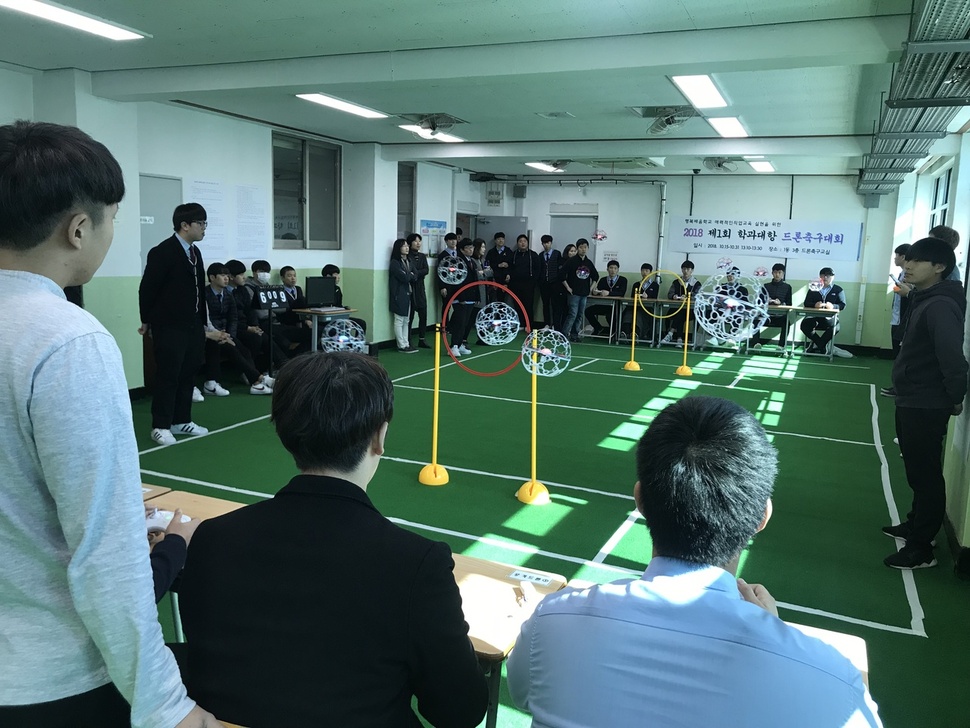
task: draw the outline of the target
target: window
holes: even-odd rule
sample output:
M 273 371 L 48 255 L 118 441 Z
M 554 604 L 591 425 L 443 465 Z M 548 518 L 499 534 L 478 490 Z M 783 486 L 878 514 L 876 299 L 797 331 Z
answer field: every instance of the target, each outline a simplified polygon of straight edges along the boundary
M 417 166 L 413 163 L 400 162 L 398 166 L 398 204 L 397 219 L 398 237 L 402 238 L 415 231 L 414 222 L 415 171 Z
M 273 147 L 274 249 L 340 249 L 340 148 L 333 145 L 280 134 L 273 134 Z
M 930 223 L 930 229 L 940 225 L 947 225 L 947 217 L 950 201 L 950 187 L 952 166 L 934 179 L 932 205 Z

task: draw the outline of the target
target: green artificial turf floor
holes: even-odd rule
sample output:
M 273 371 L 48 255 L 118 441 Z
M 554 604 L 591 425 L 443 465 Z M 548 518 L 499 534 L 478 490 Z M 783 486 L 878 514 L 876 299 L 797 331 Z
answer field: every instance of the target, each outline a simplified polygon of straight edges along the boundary
M 499 377 L 473 376 L 444 357 L 441 375 L 439 462 L 451 473 L 448 486 L 428 488 L 417 483 L 418 470 L 431 459 L 433 352 L 425 349 L 413 356 L 382 350 L 380 358 L 395 383 L 395 415 L 389 431 L 385 458 L 367 493 L 385 515 L 422 534 L 449 543 L 455 552 L 556 572 L 572 578 L 604 582 L 642 572 L 651 552 L 649 535 L 633 504 L 634 447 L 655 413 L 673 401 L 692 394 L 725 397 L 747 407 L 764 425 L 781 456 L 772 520 L 744 554 L 740 575 L 750 582 L 763 582 L 779 602 L 782 619 L 858 635 L 868 643 L 871 690 L 887 728 L 970 726 L 962 698 L 970 640 L 967 612 L 970 585 L 955 578 L 946 546 L 937 547 L 938 568 L 909 573 L 886 568 L 880 561 L 896 547 L 879 529 L 908 510 L 909 493 L 894 437 L 892 400 L 878 396 L 878 388 L 889 383 L 890 362 L 872 358 L 827 361 L 815 358 L 734 355 L 726 352 L 689 352 L 690 378 L 674 374 L 682 355 L 672 349 L 637 349 L 641 372 L 624 371 L 630 348 L 586 343 L 573 346 L 573 359 L 565 374 L 538 381 L 538 479 L 550 488 L 551 505 L 527 506 L 514 499 L 515 490 L 530 477 L 530 376 L 520 365 Z M 212 434 L 163 449 L 150 443 L 150 399 L 133 404 L 144 482 L 250 503 L 273 494 L 297 472 L 269 423 L 269 398 L 249 396 L 242 384 L 223 381 L 233 394 L 194 405 L 192 418 Z M 518 353 L 510 348 L 477 347 L 461 363 L 491 373 L 512 363 Z M 511 706 L 503 684 L 499 726 L 528 726 L 529 718 Z M 170 620 L 163 606 L 163 626 Z

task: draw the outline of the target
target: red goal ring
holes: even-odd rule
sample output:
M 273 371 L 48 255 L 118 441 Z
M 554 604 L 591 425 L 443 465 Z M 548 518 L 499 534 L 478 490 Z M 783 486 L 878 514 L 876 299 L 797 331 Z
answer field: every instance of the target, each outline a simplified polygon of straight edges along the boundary
M 512 363 L 503 369 L 492 372 L 482 372 L 472 369 L 461 362 L 459 358 L 454 355 L 448 343 L 447 334 L 447 315 L 452 306 L 455 299 L 458 295 L 471 288 L 478 286 L 489 286 L 494 287 L 508 294 L 515 302 L 522 313 L 525 321 L 525 331 L 527 335 L 531 333 L 531 324 L 529 315 L 521 301 L 508 287 L 491 281 L 474 281 L 463 285 L 449 298 L 443 310 L 443 315 L 441 325 L 441 337 L 445 349 L 456 364 L 464 370 L 473 375 L 485 377 L 499 376 L 510 371 L 518 365 L 522 356 L 521 351 Z

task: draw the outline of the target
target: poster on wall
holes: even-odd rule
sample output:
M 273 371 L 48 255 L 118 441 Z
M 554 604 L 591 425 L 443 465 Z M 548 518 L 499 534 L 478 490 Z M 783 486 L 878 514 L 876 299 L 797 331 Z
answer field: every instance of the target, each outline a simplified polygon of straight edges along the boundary
M 860 258 L 863 227 L 862 222 L 844 221 L 840 222 L 785 220 L 763 220 L 740 217 L 734 218 L 695 215 L 690 217 L 671 217 L 668 239 L 668 249 L 688 253 L 706 253 L 718 255 L 746 255 L 773 258 L 808 258 L 822 260 L 856 261 Z
M 447 232 L 447 225 L 446 221 L 436 220 L 427 220 L 421 219 L 419 230 L 424 246 L 423 248 L 426 253 L 436 253 L 444 248 L 444 237 Z
M 204 261 L 222 261 L 226 259 L 228 250 L 228 231 L 225 226 L 227 221 L 224 184 L 218 181 L 206 180 L 191 180 L 186 184 L 185 195 L 186 202 L 195 202 L 205 207 L 207 218 L 207 228 L 202 248 Z
M 236 185 L 236 219 L 235 223 L 236 247 L 234 257 L 245 260 L 263 258 L 267 256 L 270 242 L 270 224 L 268 210 L 266 189 L 259 186 Z

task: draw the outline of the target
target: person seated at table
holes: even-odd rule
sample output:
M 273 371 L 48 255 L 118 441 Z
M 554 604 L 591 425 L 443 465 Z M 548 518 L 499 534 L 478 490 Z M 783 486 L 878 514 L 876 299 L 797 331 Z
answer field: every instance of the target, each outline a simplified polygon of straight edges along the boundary
M 743 726 L 747 728 L 861 728 L 882 725 L 858 669 L 832 647 L 779 620 L 776 602 L 764 586 L 737 578 L 741 554 L 755 534 L 765 527 L 771 514 L 771 495 L 777 471 L 777 455 L 760 423 L 744 408 L 723 398 L 686 397 L 658 413 L 637 445 L 634 498 L 649 530 L 653 551 L 644 575 L 584 589 L 568 589 L 546 596 L 525 623 L 507 664 L 507 683 L 513 704 L 533 714 L 533 725 L 554 728 L 569 726 Z
M 792 306 L 792 286 L 785 281 L 786 269 L 785 264 L 777 263 L 772 266 L 772 280 L 764 284 L 763 289 L 767 298 L 768 306 Z M 749 341 L 749 347 L 759 350 L 762 346 L 761 331 L 766 328 L 780 328 L 779 344 L 783 350 L 786 346 L 789 325 L 788 314 L 775 314 L 769 316 L 768 321 L 765 326 L 755 332 Z
M 195 517 L 183 522 L 181 509 L 176 509 L 169 524 L 164 531 L 148 531 L 148 538 L 151 550 L 150 554 L 155 600 L 155 604 L 159 603 L 170 589 L 183 569 L 186 559 L 188 546 L 195 531 L 201 521 Z M 145 508 L 147 519 L 155 509 L 146 503 Z
M 689 292 L 693 298 L 700 289 L 702 284 L 694 277 L 694 265 L 692 261 L 686 259 L 681 266 L 683 285 L 679 279 L 675 279 L 668 290 L 667 298 L 674 301 L 683 301 Z M 675 341 L 678 345 L 683 343 L 683 338 L 686 334 L 688 315 L 686 303 L 677 314 L 671 317 L 671 325 L 660 343 L 671 343 Z
M 294 311 L 298 309 L 306 309 L 308 304 L 303 290 L 297 283 L 297 274 L 293 266 L 283 266 L 279 272 L 280 280 L 290 309 L 277 311 L 276 316 L 284 336 L 291 342 L 298 344 L 295 348 L 296 353 L 301 353 L 309 350 L 311 343 L 311 324 L 309 320 Z
M 366 492 L 378 469 L 393 411 L 393 387 L 385 370 L 370 356 L 346 352 L 315 352 L 291 359 L 280 371 L 273 391 L 272 420 L 282 444 L 291 454 L 300 473 L 270 499 L 203 522 L 193 536 L 179 592 L 182 622 L 187 639 L 184 669 L 188 689 L 222 719 L 246 726 L 420 726 L 410 706 L 415 696 L 419 713 L 433 726 L 476 727 L 487 710 L 488 688 L 468 635 L 449 547 L 397 526 L 379 513 Z
M 595 289 L 589 294 L 593 297 L 613 297 L 622 298 L 626 296 L 628 281 L 626 277 L 619 275 L 619 262 L 611 259 L 607 264 L 607 275 L 600 278 Z M 616 331 L 610 331 L 609 324 L 613 317 L 613 303 L 588 306 L 585 311 L 585 317 L 592 330 L 593 335 L 607 335 L 614 336 Z M 606 316 L 606 325 L 602 325 L 599 316 Z M 618 327 L 618 322 L 613 322 L 614 328 Z
M 289 358 L 286 352 L 257 323 L 253 303 L 254 289 L 246 285 L 246 266 L 240 261 L 232 259 L 225 262 L 229 273 L 229 284 L 227 288 L 232 294 L 236 303 L 237 315 L 237 326 L 236 335 L 238 339 L 249 351 L 258 368 L 267 372 L 282 365 Z M 273 367 L 269 366 L 271 357 Z
M 803 308 L 809 308 L 842 311 L 846 306 L 846 299 L 843 289 L 834 283 L 834 270 L 830 267 L 823 267 L 819 272 L 820 283 L 815 291 L 810 287 L 803 304 Z M 806 346 L 806 353 L 827 354 L 829 344 L 838 332 L 839 328 L 838 315 L 830 317 L 805 317 L 800 325 L 800 329 L 811 343 Z M 844 358 L 851 358 L 853 354 L 836 346 L 832 342 L 832 354 Z M 821 334 L 815 333 L 821 330 Z
M 642 301 L 657 300 L 662 279 L 659 275 L 651 275 L 654 270 L 652 264 L 643 263 L 640 268 L 640 279 L 634 283 L 632 291 L 634 296 L 639 296 Z M 620 339 L 631 336 L 633 322 L 633 309 L 631 305 L 623 308 Z M 650 323 L 643 324 L 650 314 L 651 309 L 647 308 L 647 314 L 642 306 L 638 312 L 636 336 L 640 340 L 645 327 L 652 329 Z
M 342 307 L 349 310 L 351 306 L 345 306 L 343 302 L 342 291 L 339 285 L 341 275 L 341 271 L 339 267 L 333 264 L 326 264 L 321 271 L 321 276 L 326 277 L 331 277 L 335 279 L 334 301 L 333 305 L 337 307 Z M 348 319 L 358 325 L 365 334 L 367 330 L 367 323 L 362 319 L 351 317 Z M 413 262 L 415 258 L 411 256 Z

